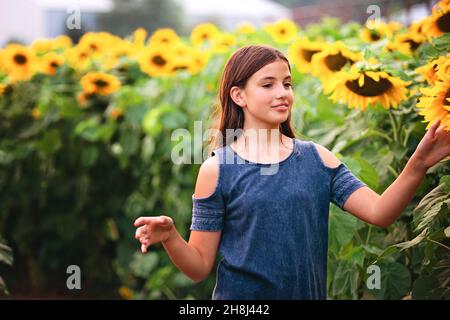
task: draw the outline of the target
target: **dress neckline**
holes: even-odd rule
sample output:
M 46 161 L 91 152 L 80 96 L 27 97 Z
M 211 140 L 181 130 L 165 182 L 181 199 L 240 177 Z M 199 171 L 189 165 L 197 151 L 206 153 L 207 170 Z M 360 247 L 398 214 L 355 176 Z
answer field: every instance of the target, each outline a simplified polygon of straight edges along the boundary
M 294 155 L 297 143 L 296 138 L 291 138 L 293 142 L 293 146 L 292 151 L 286 158 L 278 162 L 274 163 L 262 163 L 254 162 L 244 158 L 237 153 L 230 145 L 225 146 L 230 149 L 233 154 L 238 158 L 245 162 L 246 164 L 250 164 L 262 166 L 266 165 L 270 166 L 271 165 L 280 165 L 286 162 L 294 156 L 292 155 Z

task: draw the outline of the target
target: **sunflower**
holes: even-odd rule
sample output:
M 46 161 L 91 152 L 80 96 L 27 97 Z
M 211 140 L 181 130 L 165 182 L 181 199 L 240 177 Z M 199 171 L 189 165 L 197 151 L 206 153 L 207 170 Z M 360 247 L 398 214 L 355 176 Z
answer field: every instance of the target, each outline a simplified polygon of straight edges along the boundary
M 80 80 L 84 93 L 90 94 L 94 94 L 94 93 L 106 96 L 117 91 L 120 87 L 120 81 L 114 76 L 109 74 L 98 72 L 91 72 L 83 76 Z
M 64 57 L 54 52 L 50 52 L 41 57 L 40 62 L 40 70 L 44 73 L 48 75 L 52 75 L 56 74 L 57 70 L 64 62 Z
M 256 32 L 256 29 L 254 25 L 248 22 L 243 22 L 239 24 L 238 24 L 236 28 L 236 33 L 241 34 L 251 34 Z
M 212 50 L 217 53 L 225 53 L 229 51 L 231 47 L 235 45 L 237 42 L 236 38 L 234 35 L 227 33 L 219 33 L 212 41 L 213 46 Z
M 297 25 L 291 20 L 287 19 L 282 19 L 272 24 L 267 24 L 264 26 L 264 30 L 269 33 L 273 40 L 279 43 L 286 43 L 292 41 L 295 37 L 297 35 L 298 29 Z
M 190 37 L 191 41 L 194 46 L 199 46 L 203 45 L 206 41 L 210 41 L 216 36 L 220 33 L 218 29 L 214 24 L 210 23 L 204 23 L 197 25 L 192 31 Z
M 139 50 L 134 47 L 128 42 L 124 41 L 113 48 L 105 54 L 102 65 L 105 70 L 110 70 L 110 69 L 118 67 L 119 63 L 123 60 L 130 59 L 134 57 Z
M 368 20 L 360 33 L 360 36 L 363 41 L 370 43 L 376 42 L 385 38 L 386 37 L 391 36 L 393 32 L 397 30 L 398 26 L 396 25 L 388 24 L 381 21 L 381 20 L 374 19 L 372 20 Z
M 124 113 L 122 108 L 118 107 L 117 108 L 113 108 L 110 112 L 110 116 L 111 118 L 116 120 L 121 117 L 122 117 Z
M 302 73 L 306 73 L 311 72 L 312 68 L 311 62 L 314 55 L 322 51 L 325 46 L 325 43 L 316 41 L 311 41 L 307 38 L 300 38 L 290 45 L 288 49 L 288 53 L 289 57 L 294 64 L 298 71 Z
M 420 67 L 415 69 L 416 73 L 418 73 L 422 75 L 424 79 L 426 79 L 429 84 L 433 85 L 437 77 L 437 74 L 436 74 L 439 69 L 443 69 L 445 74 L 446 73 L 450 73 L 450 54 L 446 55 L 448 56 L 440 56 L 439 58 L 435 59 L 428 63 Z
M 426 40 L 425 36 L 419 33 L 410 32 L 405 34 L 400 34 L 395 37 L 393 41 L 397 46 L 396 45 L 397 50 L 406 55 L 409 55 L 417 50 L 420 45 L 426 41 Z
M 145 42 L 147 37 L 147 31 L 143 28 L 137 28 L 133 33 L 133 45 L 138 48 L 142 48 L 145 46 Z
M 408 31 L 414 33 L 424 34 L 424 26 L 427 24 L 430 17 L 428 17 L 421 19 L 422 20 L 412 22 L 408 27 Z
M 107 32 L 86 32 L 81 38 L 77 46 L 86 50 L 86 49 L 93 58 L 102 58 L 103 54 L 108 52 L 112 48 L 118 45 L 124 41 L 122 39 Z
M 31 49 L 36 53 L 43 53 L 64 49 L 70 48 L 72 44 L 72 40 L 67 36 L 62 35 L 57 37 L 53 39 L 38 39 L 34 41 L 31 45 Z
M 369 105 L 374 105 L 380 102 L 386 110 L 391 106 L 396 107 L 406 96 L 407 91 L 406 87 L 409 83 L 404 81 L 397 77 L 394 77 L 375 66 L 361 70 L 355 65 L 348 71 L 341 71 L 335 75 L 329 88 L 332 92 L 331 99 L 336 102 L 341 101 L 347 104 L 351 108 L 361 108 L 364 112 Z
M 199 72 L 205 68 L 209 60 L 209 55 L 205 52 L 195 49 L 193 49 L 191 55 L 192 62 L 194 66 L 194 67 L 191 71 L 190 70 L 191 74 L 195 74 Z
M 39 108 L 33 108 L 31 113 L 33 118 L 36 120 L 40 119 L 42 115 L 41 110 L 40 112 Z
M 6 91 L 7 85 L 5 84 L 0 83 L 0 96 L 2 96 Z
M 80 92 L 77 96 L 76 99 L 80 107 L 84 108 L 87 107 L 88 102 L 93 98 L 95 94 L 93 93 Z
M 2 61 L 3 67 L 6 72 L 10 78 L 12 82 L 29 80 L 35 72 L 36 68 L 35 62 L 36 59 L 32 51 L 26 47 L 16 44 L 10 44 L 3 50 L 2 57 Z
M 437 71 L 437 79 L 432 87 L 428 88 L 423 88 L 420 90 L 423 94 L 416 106 L 422 110 L 418 113 L 424 116 L 425 120 L 421 122 L 429 122 L 426 128 L 427 130 L 437 119 L 441 119 L 441 124 L 445 125 L 445 130 L 450 132 L 450 75 L 442 70 Z
M 430 37 L 436 37 L 441 35 L 445 33 L 450 33 L 450 1 L 443 0 L 436 4 L 432 11 L 432 15 L 428 18 L 423 27 L 424 33 Z
M 396 42 L 391 41 L 387 42 L 383 49 L 384 52 L 394 53 L 396 52 L 400 52 L 400 53 L 409 55 L 410 53 L 410 46 L 408 43 L 404 42 Z
M 180 42 L 180 38 L 174 30 L 170 28 L 160 28 L 155 31 L 150 38 L 150 46 L 157 46 L 164 45 L 171 46 L 179 42 Z
M 351 65 L 357 61 L 362 60 L 362 54 L 354 52 L 348 49 L 342 42 L 339 41 L 332 44 L 327 44 L 321 52 L 314 54 L 311 61 L 313 74 L 323 80 L 325 86 L 332 75 L 339 71 L 346 65 Z
M 65 51 L 63 55 L 67 62 L 72 68 L 80 70 L 84 70 L 84 69 L 88 68 L 91 61 L 91 50 L 89 47 L 85 46 L 77 45 L 77 46 L 70 48 Z
M 173 53 L 173 61 L 171 64 L 172 71 L 173 73 L 180 70 L 184 70 L 188 71 L 192 75 L 198 73 L 206 64 L 206 54 L 199 50 L 188 46 L 180 42 L 176 44 L 171 48 Z
M 164 47 L 150 47 L 144 50 L 144 51 L 140 57 L 139 60 L 140 67 L 142 71 L 153 77 L 161 75 L 170 75 L 173 70 L 174 57 L 171 51 Z

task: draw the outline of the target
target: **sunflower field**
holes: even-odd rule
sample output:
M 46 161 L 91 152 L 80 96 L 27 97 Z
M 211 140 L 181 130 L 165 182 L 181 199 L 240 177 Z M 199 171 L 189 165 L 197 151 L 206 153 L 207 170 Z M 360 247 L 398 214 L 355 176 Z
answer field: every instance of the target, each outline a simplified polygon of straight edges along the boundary
M 178 142 L 172 138 L 172 132 L 180 127 L 194 133 L 194 121 L 201 121 L 203 130 L 209 129 L 212 107 L 216 104 L 220 72 L 233 50 L 248 44 L 268 44 L 285 52 L 291 61 L 295 102 L 292 112 L 292 122 L 300 139 L 313 140 L 329 148 L 365 183 L 380 194 L 396 179 L 428 128 L 437 118 L 450 131 L 450 1 L 442 0 L 434 7 L 430 16 L 407 26 L 388 21 L 370 20 L 364 26 L 357 23 L 342 24 L 332 17 L 302 29 L 292 21 L 283 20 L 258 28 L 244 23 L 230 34 L 209 23 L 196 25 L 189 37 L 181 37 L 170 29 L 158 29 L 149 35 L 141 28 L 125 39 L 105 32 L 87 33 L 75 44 L 66 36 L 37 40 L 28 46 L 12 43 L 0 49 L 0 235 L 0 291 L 13 297 L 27 296 L 144 299 L 210 299 L 214 283 L 214 271 L 205 282 L 195 284 L 173 265 L 161 245 L 154 246 L 147 255 L 141 255 L 132 222 L 139 216 L 164 214 L 172 217 L 180 233 L 187 239 L 191 220 L 192 196 L 200 164 L 175 164 L 171 159 L 172 150 Z M 450 166 L 447 158 L 428 171 L 413 200 L 397 221 L 385 230 L 367 224 L 331 205 L 330 216 L 328 283 L 328 298 L 336 299 L 450 299 Z M 73 293 L 66 288 L 66 267 L 77 264 L 82 269 L 82 290 Z M 378 265 L 381 271 L 381 287 L 374 289 L 367 288 L 368 267 Z M 193 148 L 192 155 L 202 155 L 202 148 Z

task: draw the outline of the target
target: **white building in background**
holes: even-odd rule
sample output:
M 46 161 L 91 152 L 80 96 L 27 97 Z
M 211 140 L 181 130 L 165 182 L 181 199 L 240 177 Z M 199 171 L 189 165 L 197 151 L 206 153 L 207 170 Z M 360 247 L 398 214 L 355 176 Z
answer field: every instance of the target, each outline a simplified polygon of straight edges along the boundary
M 240 22 L 249 22 L 258 27 L 262 27 L 264 23 L 274 22 L 284 18 L 292 19 L 292 14 L 291 10 L 279 4 L 269 0 L 174 0 L 178 2 L 185 14 L 186 27 L 190 29 L 197 24 L 204 22 L 211 22 L 216 24 L 226 31 L 233 31 Z
M 76 10 L 80 10 L 80 19 L 83 30 L 96 30 L 96 14 L 110 11 L 114 4 L 109 0 L 0 0 L 0 47 L 3 47 L 10 40 L 20 41 L 28 45 L 37 38 L 52 38 L 66 33 L 66 21 Z
M 415 21 L 418 21 L 429 16 L 431 14 L 429 9 L 427 5 L 423 3 L 419 3 L 411 6 L 410 10 L 406 10 L 404 9 L 400 11 L 395 13 L 390 17 L 389 18 L 394 21 L 399 22 L 405 25 L 409 25 L 411 23 Z

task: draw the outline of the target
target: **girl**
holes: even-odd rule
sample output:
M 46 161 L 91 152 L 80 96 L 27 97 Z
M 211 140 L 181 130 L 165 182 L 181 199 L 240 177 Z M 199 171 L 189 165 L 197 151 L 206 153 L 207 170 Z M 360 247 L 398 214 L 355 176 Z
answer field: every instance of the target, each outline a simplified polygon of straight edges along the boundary
M 396 220 L 412 198 L 428 168 L 450 154 L 450 132 L 445 131 L 438 120 L 427 132 L 401 174 L 389 188 L 380 196 L 357 178 L 331 152 L 321 145 L 295 138 L 289 122 L 293 100 L 290 65 L 283 53 L 269 46 L 251 45 L 237 50 L 227 62 L 221 78 L 219 96 L 221 111 L 219 133 L 214 142 L 213 154 L 201 165 L 193 197 L 193 213 L 189 242 L 185 241 L 177 231 L 171 218 L 166 216 L 137 218 L 134 225 L 138 227 L 135 237 L 141 242 L 141 249 L 144 254 L 150 245 L 161 242 L 173 262 L 179 269 L 196 282 L 204 280 L 212 270 L 218 249 L 223 257 L 218 266 L 216 283 L 212 299 L 326 299 L 328 227 L 329 208 L 330 202 L 368 223 L 385 228 Z M 231 139 L 227 129 L 231 129 L 233 135 Z M 235 129 L 242 133 L 236 136 Z

